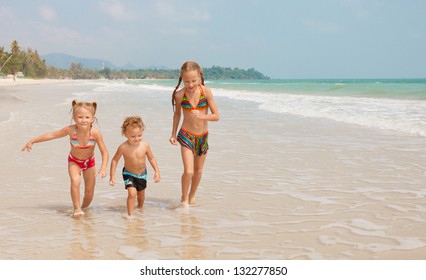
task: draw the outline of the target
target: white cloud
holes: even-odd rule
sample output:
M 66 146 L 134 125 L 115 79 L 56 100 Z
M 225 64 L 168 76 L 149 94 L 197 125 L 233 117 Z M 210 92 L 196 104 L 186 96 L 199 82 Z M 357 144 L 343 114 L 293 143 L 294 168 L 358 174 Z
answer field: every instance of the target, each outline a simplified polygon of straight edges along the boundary
M 35 25 L 36 30 L 36 34 L 43 34 L 43 35 L 48 42 L 50 42 L 58 44 L 70 44 L 70 42 L 76 42 L 76 41 L 81 43 L 82 39 L 80 34 L 79 33 L 64 27 L 56 27 L 49 25 L 39 25 Z
M 178 19 L 181 21 L 209 21 L 213 18 L 207 10 L 193 8 L 189 8 L 183 5 L 174 5 L 169 2 L 165 1 L 157 1 L 155 3 L 155 9 L 158 15 L 166 20 Z
M 101 1 L 100 3 L 100 7 L 102 11 L 115 20 L 120 20 L 118 21 L 125 20 L 129 20 L 133 19 L 133 17 L 131 11 L 126 8 L 124 4 L 118 1 L 113 0 L 111 1 Z
M 190 11 L 189 17 L 193 20 L 204 21 L 210 21 L 212 18 L 212 16 L 206 11 L 193 8 Z
M 155 4 L 155 9 L 159 16 L 162 17 L 167 18 L 171 18 L 180 17 L 180 16 L 176 8 L 171 4 L 164 1 L 156 1 Z
M 370 15 L 370 11 L 369 10 L 365 8 L 366 4 L 365 1 L 357 0 L 341 0 L 341 2 L 342 6 L 350 10 L 356 19 L 361 20 L 365 20 L 369 19 Z M 380 7 L 384 4 L 380 1 L 367 1 L 369 7 L 376 6 L 376 7 Z
M 38 10 L 42 18 L 46 20 L 52 20 L 56 18 L 56 13 L 51 7 L 45 6 L 40 6 Z

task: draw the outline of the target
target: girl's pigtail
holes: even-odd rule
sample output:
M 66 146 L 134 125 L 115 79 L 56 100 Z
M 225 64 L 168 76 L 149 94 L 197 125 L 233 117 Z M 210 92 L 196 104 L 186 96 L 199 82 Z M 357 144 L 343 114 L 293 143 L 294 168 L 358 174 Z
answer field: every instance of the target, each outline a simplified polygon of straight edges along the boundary
M 202 71 L 200 71 L 201 81 L 201 83 L 204 87 L 204 79 L 205 81 L 204 75 Z
M 93 111 L 93 115 L 94 119 L 92 124 L 90 125 L 93 126 L 93 123 L 96 122 L 99 126 L 98 120 L 95 114 L 97 109 L 97 104 L 96 102 L 92 102 Z
M 97 108 L 97 104 L 98 103 L 94 102 L 92 104 L 94 110 L 93 111 L 93 115 L 95 116 Z
M 182 80 L 181 76 L 180 75 L 178 83 L 173 92 L 172 97 L 172 105 L 174 111 L 175 109 L 175 95 L 177 91 L 178 90 Z
M 70 113 L 74 114 L 75 109 L 78 102 L 78 100 L 74 99 L 76 100 L 72 100 L 72 106 L 70 112 Z

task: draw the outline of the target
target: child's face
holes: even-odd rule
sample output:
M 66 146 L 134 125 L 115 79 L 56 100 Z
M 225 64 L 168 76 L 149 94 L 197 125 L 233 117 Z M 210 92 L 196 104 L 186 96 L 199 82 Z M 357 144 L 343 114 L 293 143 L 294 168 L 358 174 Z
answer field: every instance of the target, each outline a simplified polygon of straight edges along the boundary
M 185 87 L 189 92 L 191 92 L 198 86 L 200 82 L 200 78 L 199 71 L 195 70 L 189 70 L 191 71 L 187 71 L 183 72 L 182 77 Z
M 94 115 L 93 117 L 92 111 L 82 107 L 78 108 L 74 111 L 73 119 L 77 125 L 82 127 L 87 126 L 91 126 L 94 120 Z
M 142 141 L 142 138 L 143 128 L 137 127 L 138 126 L 130 127 L 131 126 L 127 127 L 124 134 L 126 138 L 127 138 L 130 144 L 136 144 Z

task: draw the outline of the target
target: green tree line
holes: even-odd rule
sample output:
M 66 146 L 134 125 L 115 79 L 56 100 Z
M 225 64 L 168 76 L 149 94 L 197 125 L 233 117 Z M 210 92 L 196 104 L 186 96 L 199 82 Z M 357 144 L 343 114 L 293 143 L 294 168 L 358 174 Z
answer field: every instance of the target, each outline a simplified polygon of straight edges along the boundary
M 21 72 L 27 77 L 34 78 L 42 78 L 46 76 L 47 72 L 47 68 L 44 60 L 41 59 L 37 51 L 38 50 L 31 50 L 33 49 L 21 50 L 18 43 L 15 39 L 10 45 L 11 51 L 9 52 L 5 51 L 4 47 L 0 47 L 0 75 L 5 74 L 11 74 L 15 75 L 16 73 Z
M 153 69 L 123 70 L 119 70 L 111 69 L 107 67 L 102 70 L 85 68 L 81 63 L 72 63 L 69 69 L 62 69 L 51 66 L 47 66 L 45 60 L 41 59 L 37 51 L 32 49 L 22 50 L 18 43 L 15 39 L 10 46 L 11 52 L 4 51 L 4 47 L 0 47 L 0 75 L 15 74 L 21 71 L 25 77 L 32 78 L 69 79 L 98 79 L 102 78 L 111 79 L 179 79 L 179 69 L 169 69 L 165 70 Z M 252 68 L 247 70 L 236 68 L 213 66 L 214 67 L 202 69 L 206 80 L 229 79 L 268 79 L 270 78 Z

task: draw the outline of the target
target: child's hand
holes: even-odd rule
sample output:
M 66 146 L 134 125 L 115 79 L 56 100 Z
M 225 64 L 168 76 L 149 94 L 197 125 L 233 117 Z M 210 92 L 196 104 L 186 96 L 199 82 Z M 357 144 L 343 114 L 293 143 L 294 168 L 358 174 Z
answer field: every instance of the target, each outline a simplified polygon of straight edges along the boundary
M 192 117 L 195 119 L 202 119 L 204 115 L 202 114 L 201 114 L 199 110 L 192 110 L 191 113 L 192 113 Z
M 172 136 L 171 138 L 170 136 L 169 142 L 173 145 L 177 145 L 177 142 L 176 137 Z
M 160 182 L 160 175 L 156 173 L 154 175 L 154 182 L 156 183 Z
M 27 152 L 31 151 L 32 147 L 33 144 L 31 142 L 27 142 L 29 143 L 26 143 L 24 147 L 23 147 L 21 151 L 27 151 Z
M 115 177 L 110 177 L 110 183 L 109 181 L 110 186 L 114 186 L 115 184 Z
M 100 169 L 98 173 L 100 176 L 101 174 L 101 178 L 105 178 L 107 175 L 106 171 L 104 169 Z

